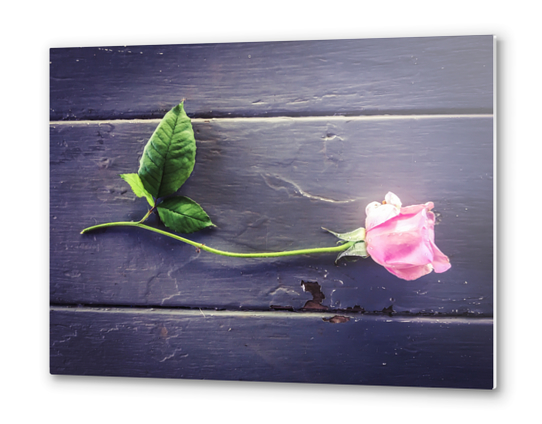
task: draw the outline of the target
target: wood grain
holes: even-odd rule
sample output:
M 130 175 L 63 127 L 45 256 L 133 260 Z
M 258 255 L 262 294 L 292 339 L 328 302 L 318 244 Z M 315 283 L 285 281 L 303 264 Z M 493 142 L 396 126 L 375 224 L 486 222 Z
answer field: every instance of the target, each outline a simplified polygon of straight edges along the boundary
M 55 374 L 467 388 L 490 389 L 494 386 L 494 116 L 494 40 L 492 36 L 447 37 L 108 47 L 52 48 L 50 55 L 50 371 Z M 204 207 L 217 227 L 193 234 L 193 239 L 219 249 L 246 252 L 333 246 L 337 240 L 320 227 L 344 233 L 364 225 L 364 206 L 393 190 L 406 205 L 434 201 L 437 216 L 436 243 L 451 259 L 452 269 L 443 274 L 431 274 L 411 282 L 398 279 L 370 259 L 334 264 L 335 255 L 256 260 L 218 257 L 159 235 L 132 228 L 112 228 L 81 236 L 81 229 L 102 222 L 140 220 L 147 211 L 146 200 L 136 198 L 119 174 L 136 172 L 144 146 L 164 114 L 183 99 L 197 137 L 196 169 L 178 194 L 190 196 Z M 154 215 L 149 224 L 163 228 Z
M 312 297 L 303 291 L 302 281 L 319 282 L 325 295 L 324 306 L 342 309 L 358 305 L 368 310 L 381 310 L 392 305 L 395 311 L 430 314 L 491 315 L 493 310 L 493 121 L 491 117 L 404 117 L 400 119 L 336 118 L 299 119 L 222 119 L 193 122 L 197 141 L 196 168 L 181 191 L 201 204 L 218 227 L 193 234 L 193 239 L 219 249 L 246 252 L 333 246 L 337 240 L 320 227 L 346 232 L 364 225 L 365 205 L 374 200 L 382 200 L 388 190 L 397 193 L 406 205 L 434 201 L 438 219 L 435 242 L 451 259 L 452 269 L 443 274 L 432 274 L 412 282 L 401 281 L 370 260 L 334 265 L 335 255 L 256 260 L 218 257 L 156 234 L 132 228 L 111 229 L 80 236 L 81 229 L 101 222 L 139 220 L 147 212 L 146 200 L 136 198 L 118 174 L 137 171 L 139 157 L 157 122 L 52 123 L 51 130 L 51 302 L 64 304 L 142 305 L 240 309 L 269 309 L 272 305 L 300 309 Z
M 50 77 L 51 120 L 120 119 L 160 117 L 186 97 L 192 117 L 267 116 L 299 116 L 436 113 L 491 113 L 493 109 L 493 36 L 463 36 L 459 37 L 440 37 L 213 44 L 69 48 L 53 48 L 50 53 Z
M 331 322 L 332 315 L 321 313 L 287 313 L 215 312 L 155 310 L 73 308 L 53 308 L 51 312 L 51 374 L 147 377 L 251 381 L 441 387 L 491 389 L 493 385 L 492 356 L 492 320 L 482 319 L 426 319 L 370 317 L 357 315 L 346 316 L 339 325 Z

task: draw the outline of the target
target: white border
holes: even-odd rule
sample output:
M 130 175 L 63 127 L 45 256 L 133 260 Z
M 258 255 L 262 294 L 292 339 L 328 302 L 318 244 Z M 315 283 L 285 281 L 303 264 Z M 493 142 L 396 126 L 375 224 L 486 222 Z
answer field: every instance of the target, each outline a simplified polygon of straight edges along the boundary
M 520 0 L 511 8 L 498 8 L 492 0 L 462 0 L 437 5 L 429 0 L 370 2 L 315 2 L 277 1 L 272 4 L 231 0 L 227 2 L 207 1 L 205 5 L 164 1 L 159 4 L 136 6 L 126 1 L 81 3 L 53 0 L 44 3 L 10 3 L 9 18 L 2 27 L 1 110 L 2 124 L 2 242 L 2 348 L 3 380 L 5 389 L 3 417 L 22 422 L 53 418 L 57 423 L 133 422 L 255 422 L 253 417 L 260 417 L 259 422 L 304 421 L 316 415 L 320 421 L 397 419 L 405 423 L 432 421 L 451 423 L 467 419 L 474 422 L 497 422 L 527 416 L 537 411 L 540 368 L 537 361 L 539 325 L 538 303 L 542 287 L 538 270 L 541 228 L 533 224 L 542 205 L 537 189 L 540 185 L 539 116 L 540 78 L 538 16 L 530 2 Z M 71 46 L 357 38 L 497 34 L 499 41 L 499 197 L 499 243 L 506 247 L 497 266 L 499 273 L 499 389 L 487 392 L 451 390 L 213 382 L 62 377 L 48 375 L 48 125 L 48 48 Z

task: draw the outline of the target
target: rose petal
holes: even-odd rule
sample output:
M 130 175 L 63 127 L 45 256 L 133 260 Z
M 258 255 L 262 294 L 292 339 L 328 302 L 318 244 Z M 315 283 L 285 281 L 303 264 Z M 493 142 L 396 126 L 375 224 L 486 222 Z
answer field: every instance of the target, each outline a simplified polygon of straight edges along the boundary
M 406 215 L 419 213 L 421 210 L 425 209 L 429 211 L 433 209 L 434 205 L 432 202 L 428 202 L 428 203 L 420 205 L 413 205 L 402 208 L 401 209 L 401 214 L 402 214 Z
M 428 229 L 425 225 L 425 217 L 421 214 L 405 217 L 401 215 L 394 218 L 376 227 L 369 231 L 366 239 L 367 243 L 367 250 L 376 262 L 384 266 L 390 266 L 392 265 L 401 267 L 416 266 L 423 266 L 431 263 L 433 259 L 433 251 Z
M 397 268 L 385 267 L 387 270 L 398 277 L 409 281 L 417 279 L 421 277 L 430 273 L 434 268 L 429 264 L 428 265 L 422 266 L 402 268 Z
M 365 211 L 367 216 L 375 209 L 381 206 L 382 206 L 382 204 L 378 202 L 374 201 L 370 203 L 367 206 Z
M 402 204 L 401 201 L 398 196 L 391 192 L 388 192 L 385 197 L 385 200 L 387 204 L 390 204 L 397 207 L 397 208 L 401 208 Z
M 385 204 L 377 207 L 370 209 L 366 219 L 366 230 L 369 230 L 383 223 L 396 216 L 400 214 L 400 209 L 393 205 L 389 204 Z
M 434 213 L 429 210 L 426 211 L 427 216 L 428 232 L 428 238 L 431 244 L 431 248 L 433 252 L 433 262 L 432 262 L 435 272 L 440 273 L 444 272 L 451 268 L 451 265 L 448 257 L 442 253 L 442 251 L 437 247 L 435 243 L 434 230 L 435 217 Z
M 432 264 L 436 273 L 441 273 L 446 271 L 451 268 L 451 265 L 448 257 L 442 253 L 438 247 L 432 242 L 433 254 L 433 260 Z

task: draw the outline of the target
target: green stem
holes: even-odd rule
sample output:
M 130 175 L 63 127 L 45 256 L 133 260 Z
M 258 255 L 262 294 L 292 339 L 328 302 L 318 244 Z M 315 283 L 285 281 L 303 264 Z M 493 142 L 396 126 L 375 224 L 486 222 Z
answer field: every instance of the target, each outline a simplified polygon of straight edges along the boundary
M 147 213 L 139 222 L 141 224 L 149 217 L 156 208 L 156 206 L 153 206 Z M 84 229 L 83 231 L 85 231 Z
M 145 225 L 140 222 L 113 222 L 109 223 L 101 224 L 89 227 L 81 231 L 81 235 L 97 229 L 118 226 L 137 227 L 167 236 L 177 240 L 214 254 L 231 257 L 248 258 L 264 258 L 279 257 L 301 255 L 320 253 L 334 253 L 343 251 L 352 246 L 356 242 L 347 242 L 341 245 L 330 247 L 303 249 L 278 252 L 246 253 L 241 253 L 229 252 L 215 249 L 168 232 Z

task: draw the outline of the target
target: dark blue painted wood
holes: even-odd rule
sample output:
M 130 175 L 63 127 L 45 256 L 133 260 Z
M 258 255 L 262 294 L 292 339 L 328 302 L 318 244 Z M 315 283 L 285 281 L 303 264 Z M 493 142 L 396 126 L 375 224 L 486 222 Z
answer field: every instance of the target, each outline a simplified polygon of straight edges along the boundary
M 51 140 L 51 373 L 74 374 L 474 388 L 493 388 L 493 93 L 493 38 L 489 36 L 394 39 L 51 49 L 51 121 Z M 113 229 L 83 236 L 78 231 L 100 221 L 139 220 L 147 211 L 145 200 L 137 199 L 117 174 L 136 171 L 142 150 L 160 117 L 183 98 L 194 121 L 198 148 L 195 172 L 180 192 L 202 203 L 218 227 L 195 234 L 194 239 L 218 248 L 237 251 L 271 250 L 331 245 L 336 241 L 321 226 L 344 232 L 363 225 L 365 205 L 393 190 L 407 204 L 433 201 L 438 215 L 437 244 L 452 259 L 452 269 L 444 274 L 431 274 L 413 282 L 400 281 L 370 260 L 334 267 L 332 255 L 273 260 L 228 259 L 207 254 L 158 235 L 131 229 Z M 233 116 L 259 119 L 208 119 Z M 124 118 L 147 118 L 142 121 L 115 121 Z M 69 304 L 94 305 L 72 309 Z M 443 112 L 454 116 L 428 117 Z M 284 115 L 297 118 L 269 118 Z
M 463 36 L 459 37 L 442 37 L 215 44 L 107 47 L 51 49 L 50 60 L 51 90 L 51 120 L 69 119 L 74 120 L 160 117 L 183 98 L 187 99 L 193 117 L 244 116 L 353 115 L 395 113 L 491 113 L 493 109 L 493 36 Z
M 117 309 L 99 310 L 88 308 L 53 308 L 51 314 L 51 354 L 50 369 L 53 374 L 177 378 L 347 384 L 440 387 L 491 389 L 493 385 L 493 336 L 491 319 L 423 319 L 376 317 L 350 314 L 346 323 L 334 324 L 328 321 L 333 315 L 318 313 L 249 313 Z
M 336 238 L 321 230 L 322 226 L 344 233 L 364 225 L 366 204 L 374 200 L 382 200 L 388 189 L 401 196 L 405 205 L 433 201 L 440 220 L 436 230 L 436 243 L 451 259 L 452 269 L 443 274 L 432 274 L 410 283 L 397 278 L 370 260 L 334 266 L 335 255 L 257 260 L 226 258 L 203 252 L 165 237 L 135 229 L 109 229 L 96 234 L 80 235 L 80 229 L 97 223 L 141 219 L 147 210 L 146 200 L 136 198 L 119 174 L 137 171 L 140 152 L 157 124 L 117 122 L 51 125 L 51 299 L 54 303 L 245 308 L 267 309 L 272 305 L 302 308 L 310 296 L 303 292 L 300 281 L 317 281 L 322 287 L 326 306 L 342 309 L 358 305 L 368 310 L 380 310 L 391 305 L 399 312 L 491 315 L 493 310 L 493 225 L 492 118 L 443 118 L 365 119 L 302 119 L 218 120 L 194 123 L 198 144 L 195 171 L 180 192 L 201 203 L 218 227 L 192 235 L 193 239 L 223 250 L 251 252 L 335 245 Z

